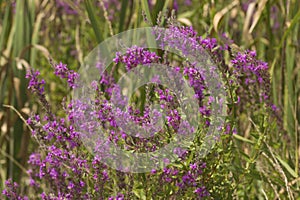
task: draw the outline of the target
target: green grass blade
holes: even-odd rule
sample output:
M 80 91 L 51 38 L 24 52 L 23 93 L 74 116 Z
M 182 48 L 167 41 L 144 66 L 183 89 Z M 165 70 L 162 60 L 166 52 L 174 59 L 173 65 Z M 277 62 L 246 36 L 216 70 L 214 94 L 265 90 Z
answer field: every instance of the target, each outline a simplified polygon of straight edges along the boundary
M 103 37 L 100 30 L 100 24 L 96 15 L 95 16 L 94 7 L 92 5 L 90 0 L 86 0 L 84 1 L 85 5 L 88 15 L 90 21 L 96 37 L 98 43 L 101 43 L 103 41 Z
M 235 139 L 236 138 L 238 140 L 251 144 L 255 144 L 255 142 L 248 139 L 239 135 L 235 134 L 233 135 Z
M 282 48 L 282 47 L 284 43 L 284 42 L 291 31 L 292 31 L 296 24 L 298 24 L 300 20 L 300 10 L 299 10 L 292 20 L 291 21 L 291 22 L 288 28 L 284 33 L 283 37 L 281 39 L 280 44 L 278 48 Z
M 160 11 L 164 12 L 163 11 L 163 10 L 165 3 L 168 3 L 168 1 L 157 1 L 154 7 L 152 14 L 152 20 L 154 24 L 157 24 L 157 18 Z
M 128 0 L 123 0 L 122 3 L 120 16 L 119 23 L 119 33 L 123 31 L 124 24 L 125 22 L 126 12 L 128 4 Z
M 9 31 L 10 20 L 9 22 L 10 10 L 11 10 L 9 6 L 7 6 L 5 10 L 4 18 L 1 32 L 0 37 L 0 50 L 1 52 L 3 47 L 4 41 L 4 40 L 7 36 L 7 34 Z M 1 2 L 0 4 L 1 6 Z
M 148 20 L 152 20 L 150 21 L 153 25 L 153 22 L 149 7 L 148 2 L 147 0 L 141 0 L 142 9 L 145 13 Z
M 39 36 L 39 32 L 42 20 L 44 17 L 44 13 L 42 12 L 37 15 L 36 23 L 35 21 L 33 32 L 32 35 L 31 44 L 33 45 L 38 44 L 39 37 L 37 36 Z M 36 56 L 37 52 L 35 48 L 31 48 L 30 60 L 30 64 L 31 66 L 35 66 Z
M 12 92 L 12 99 L 8 103 L 13 106 L 17 109 L 22 109 L 27 101 L 26 89 L 27 81 L 25 78 L 26 69 L 17 69 L 17 60 L 21 55 L 24 60 L 30 60 L 30 51 L 24 49 L 31 44 L 31 38 L 35 16 L 35 10 L 34 6 L 30 0 L 18 0 L 16 3 L 16 9 L 13 21 L 14 23 L 12 30 L 14 35 L 14 39 L 12 45 L 12 50 L 10 66 L 12 69 L 13 74 L 10 75 L 11 83 L 8 87 Z M 14 122 L 12 132 L 13 136 L 10 142 L 9 140 L 10 150 L 10 154 L 19 162 L 24 164 L 26 162 L 25 157 L 27 150 L 27 148 L 21 145 L 23 140 L 24 139 L 29 140 L 26 136 L 24 138 L 24 132 L 23 123 L 19 118 Z M 22 172 L 13 162 L 12 164 L 13 168 L 9 171 L 13 172 L 13 178 L 16 182 L 21 180 Z

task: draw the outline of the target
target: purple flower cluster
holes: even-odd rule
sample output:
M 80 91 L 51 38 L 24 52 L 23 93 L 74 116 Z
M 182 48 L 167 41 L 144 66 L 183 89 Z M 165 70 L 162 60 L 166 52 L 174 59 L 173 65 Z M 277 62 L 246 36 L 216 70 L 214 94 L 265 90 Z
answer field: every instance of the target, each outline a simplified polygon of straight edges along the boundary
M 19 200 L 28 200 L 29 198 L 25 196 L 24 197 L 19 195 L 19 190 L 18 192 L 19 185 L 15 182 L 14 182 L 10 179 L 8 180 L 6 180 L 5 183 L 6 189 L 3 190 L 2 193 L 4 195 L 8 198 L 10 199 Z
M 231 101 L 239 103 L 239 109 L 242 113 L 245 109 L 245 106 L 254 106 L 250 110 L 264 104 L 269 108 L 273 110 L 277 110 L 271 102 L 270 95 L 270 79 L 268 71 L 268 64 L 257 59 L 255 51 L 238 52 L 232 56 L 229 65 L 225 64 L 224 52 L 229 51 L 230 47 L 228 45 L 218 46 L 216 38 L 204 38 L 200 36 L 197 36 L 197 32 L 191 27 L 180 27 L 171 25 L 169 28 L 169 32 L 163 36 L 156 32 L 157 35 L 159 35 L 158 39 L 162 44 L 181 51 L 184 56 L 191 55 L 198 56 L 202 51 L 204 56 L 207 52 L 217 66 L 211 66 L 211 70 L 217 69 L 223 73 L 222 76 L 224 80 L 228 80 L 229 85 L 227 86 L 234 88 L 234 93 L 237 95 Z M 195 68 L 194 63 L 187 62 L 182 68 L 183 73 L 187 76 L 190 84 L 194 88 L 197 99 L 199 97 L 200 105 L 200 111 L 203 116 L 210 117 L 210 99 L 203 104 L 205 95 L 207 97 L 207 87 L 211 87 L 211 85 L 207 86 L 207 82 L 211 82 L 212 78 L 209 70 L 200 71 Z M 226 74 L 230 75 L 229 81 Z M 208 119 L 205 123 L 209 124 Z
M 252 109 L 263 103 L 269 108 L 274 110 L 274 105 L 271 104 L 270 95 L 270 77 L 268 71 L 268 64 L 265 62 L 256 59 L 256 51 L 246 51 L 243 53 L 239 52 L 235 55 L 231 61 L 232 69 L 232 73 L 234 76 L 233 82 L 236 86 L 237 102 L 241 111 L 244 111 L 246 107 L 251 105 Z
M 254 51 L 247 51 L 244 53 L 240 53 L 239 51 L 231 62 L 232 63 L 234 68 L 235 68 L 234 73 L 238 76 L 236 77 L 241 79 L 241 76 L 244 76 L 244 84 L 251 84 L 255 82 L 257 82 L 262 85 L 265 80 L 264 79 L 264 74 L 268 69 L 268 64 L 264 62 L 255 59 L 256 57 L 256 52 Z
M 156 63 L 159 61 L 160 57 L 158 56 L 153 52 L 151 52 L 147 50 L 144 48 L 136 46 L 134 46 L 132 47 L 127 49 L 127 50 L 125 55 L 121 55 L 120 51 L 116 53 L 116 58 L 115 56 L 114 61 L 116 64 L 121 63 L 125 64 L 127 69 L 128 70 L 129 70 L 135 67 L 140 64 L 140 65 L 144 65 L 152 63 Z
M 203 171 L 206 167 L 206 163 L 204 162 L 198 162 L 198 161 L 194 163 L 191 163 L 186 171 L 180 170 L 177 168 L 171 167 L 167 167 L 163 169 L 161 176 L 162 181 L 167 184 L 173 183 L 174 184 L 178 187 L 178 191 L 174 195 L 179 196 L 190 191 L 195 194 L 195 198 L 201 198 L 205 197 L 210 196 L 209 192 L 203 184 L 203 175 L 202 177 Z M 158 173 L 155 171 L 151 172 L 154 173 Z
M 45 83 L 44 79 L 40 80 L 39 81 L 38 75 L 39 77 L 40 73 L 37 69 L 36 71 L 32 69 L 28 71 L 27 71 L 25 78 L 30 79 L 28 89 L 30 89 L 32 93 L 35 93 L 38 97 L 38 98 L 48 115 L 51 120 L 53 117 L 50 106 L 46 98 L 44 87 Z
M 30 186 L 38 190 L 41 188 L 42 183 L 46 183 L 51 189 L 49 194 L 44 192 L 39 195 L 43 199 L 48 199 L 63 198 L 67 199 L 82 198 L 88 198 L 89 194 L 85 190 L 86 182 L 83 178 L 83 174 L 88 173 L 90 167 L 85 154 L 77 153 L 78 149 L 81 145 L 78 134 L 75 130 L 72 125 L 66 125 L 68 124 L 63 118 L 50 120 L 46 115 L 42 122 L 37 114 L 28 120 L 28 124 L 34 128 L 33 136 L 37 138 L 37 141 L 40 145 L 40 151 L 45 153 L 32 153 L 28 162 L 30 165 L 28 172 L 30 176 Z
M 30 89 L 32 93 L 43 94 L 44 94 L 44 89 L 45 81 L 44 79 L 40 80 L 38 80 L 38 75 L 39 77 L 40 73 L 41 72 L 32 70 L 30 71 L 31 70 L 27 71 L 26 78 L 29 79 L 28 89 Z
M 61 61 L 59 64 L 55 66 L 55 75 L 56 75 L 63 79 L 67 79 L 68 85 L 69 83 L 70 88 L 76 88 L 77 86 L 75 82 L 79 78 L 79 74 L 73 71 L 68 69 L 66 64 L 63 64 Z

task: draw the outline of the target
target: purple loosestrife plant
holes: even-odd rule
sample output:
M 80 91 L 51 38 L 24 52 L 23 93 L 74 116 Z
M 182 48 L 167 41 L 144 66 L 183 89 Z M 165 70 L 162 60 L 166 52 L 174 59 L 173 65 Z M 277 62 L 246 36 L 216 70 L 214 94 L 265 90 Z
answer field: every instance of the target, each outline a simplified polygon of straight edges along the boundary
M 25 197 L 19 195 L 18 192 L 19 185 L 11 180 L 11 179 L 5 181 L 6 189 L 3 190 L 2 193 L 4 195 L 8 198 L 10 199 L 23 200 L 27 200 L 30 199 L 26 196 L 23 196 Z
M 198 158 L 197 153 L 198 147 L 203 144 L 203 139 L 211 123 L 214 123 L 212 105 L 216 104 L 215 99 L 210 96 L 206 82 L 214 77 L 213 71 L 219 70 L 227 83 L 228 100 L 240 113 L 244 112 L 243 103 L 270 106 L 268 66 L 263 62 L 256 59 L 255 51 L 238 52 L 227 66 L 224 62 L 223 53 L 228 50 L 228 46 L 219 46 L 215 38 L 201 38 L 192 27 L 180 27 L 171 25 L 168 33 L 156 38 L 164 44 L 182 51 L 182 59 L 178 61 L 172 53 L 165 51 L 161 54 L 153 52 L 146 48 L 135 46 L 128 47 L 124 53 L 116 52 L 112 69 L 117 70 L 120 65 L 125 66 L 126 71 L 132 71 L 140 65 L 151 68 L 153 64 L 167 63 L 168 67 L 184 77 L 188 84 L 194 91 L 194 97 L 199 105 L 199 110 L 194 111 L 201 116 L 198 122 L 200 126 L 197 130 L 188 123 L 181 111 L 178 97 L 174 92 L 160 84 L 160 77 L 156 76 L 153 84 L 144 88 L 146 102 L 142 110 L 135 102 L 122 96 L 122 92 L 116 83 L 112 72 L 105 72 L 99 80 L 92 82 L 90 86 L 93 92 L 93 110 L 90 110 L 86 103 L 79 100 L 73 100 L 68 103 L 63 104 L 62 108 L 66 114 L 65 118 L 59 117 L 52 113 L 50 105 L 46 99 L 44 87 L 45 81 L 39 79 L 39 71 L 30 71 L 26 76 L 29 80 L 29 89 L 36 94 L 46 111 L 44 115 L 34 115 L 27 120 L 28 125 L 33 129 L 32 134 L 39 146 L 35 153 L 31 154 L 28 161 L 29 185 L 30 191 L 29 198 L 53 199 L 124 199 L 143 198 L 164 199 L 168 198 L 189 199 L 194 199 L 228 197 L 232 192 L 230 169 L 225 166 L 232 161 L 230 137 L 235 130 L 233 121 L 228 120 L 226 124 L 217 126 L 217 130 L 222 133 L 220 138 L 214 138 L 219 142 L 205 158 Z M 166 166 L 161 169 L 154 169 L 149 172 L 138 174 L 127 172 L 120 172 L 103 162 L 106 157 L 115 156 L 107 153 L 110 143 L 129 152 L 155 152 L 171 141 L 177 135 L 184 135 L 188 132 L 195 132 L 196 136 L 188 148 L 174 148 L 173 153 L 179 156 L 175 162 L 165 159 Z M 186 58 L 188 54 L 193 54 L 190 50 L 197 51 L 207 51 L 212 58 L 214 62 L 209 71 L 198 71 L 197 64 Z M 54 74 L 68 82 L 70 89 L 80 87 L 80 82 L 75 81 L 81 77 L 75 72 L 68 69 L 66 64 L 60 63 L 54 66 Z M 3 193 L 7 198 L 26 199 L 18 195 L 18 187 L 9 180 Z M 87 149 L 89 144 L 83 144 L 84 137 L 95 138 L 96 148 L 92 150 L 100 154 L 92 155 Z M 135 135 L 128 134 L 133 131 L 124 127 L 128 122 L 140 127 Z M 149 137 L 140 137 L 140 130 L 151 133 Z M 96 137 L 95 132 L 100 126 L 102 131 L 102 137 Z M 138 100 L 142 98 L 137 91 L 132 98 Z M 161 128 L 156 126 L 161 118 L 165 119 Z M 155 110 L 150 110 L 150 102 L 158 105 Z M 185 38 L 181 41 L 172 43 L 176 37 Z M 121 107 L 115 108 L 111 103 L 115 101 Z M 87 123 L 75 124 L 83 119 Z M 221 104 L 225 99 L 219 99 L 217 103 Z M 96 65 L 101 69 L 101 62 Z M 221 87 L 216 83 L 213 87 Z

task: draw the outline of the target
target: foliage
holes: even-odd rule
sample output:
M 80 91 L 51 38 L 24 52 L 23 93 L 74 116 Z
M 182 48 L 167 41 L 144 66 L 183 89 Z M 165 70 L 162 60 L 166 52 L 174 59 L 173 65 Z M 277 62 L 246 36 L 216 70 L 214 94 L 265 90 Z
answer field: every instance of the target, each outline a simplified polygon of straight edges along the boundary
M 0 0 L 0 126 L 1 130 L 0 141 L 0 188 L 4 196 L 10 199 L 53 199 L 57 198 L 66 199 L 193 199 L 197 198 L 218 199 L 299 199 L 299 157 L 300 153 L 299 140 L 299 62 L 299 37 L 300 5 L 297 0 L 284 1 L 280 0 L 265 1 L 241 0 L 230 1 L 224 0 L 211 1 L 181 0 L 154 1 L 138 0 L 101 0 L 97 1 L 83 0 L 58 0 L 52 1 L 18 0 L 14 1 Z M 71 101 L 69 93 L 76 87 L 75 80 L 78 76 L 76 72 L 84 61 L 85 53 L 90 51 L 99 43 L 116 33 L 150 25 L 170 28 L 176 33 L 186 35 L 187 40 L 193 41 L 209 52 L 220 71 L 226 86 L 228 107 L 226 123 L 221 129 L 222 134 L 213 150 L 204 159 L 198 160 L 195 154 L 201 139 L 201 130 L 197 139 L 187 152 L 180 152 L 181 159 L 160 170 L 147 173 L 135 174 L 114 170 L 100 162 L 100 158 L 92 156 L 82 144 L 75 126 L 72 121 L 76 115 L 71 108 L 78 105 Z M 108 74 L 100 80 L 95 88 L 100 98 L 99 108 L 104 114 L 98 120 L 109 121 L 110 106 L 107 102 L 111 96 L 110 89 L 115 88 L 113 80 L 121 76 L 121 72 L 135 68 L 137 64 L 164 63 L 168 60 L 170 67 L 178 67 L 198 95 L 203 128 L 210 118 L 209 104 L 205 105 L 205 91 L 201 76 L 194 71 L 191 64 L 172 55 L 136 47 L 128 47 L 127 55 L 116 55 L 114 66 L 119 69 L 112 77 Z M 119 132 L 112 126 L 107 129 L 112 136 L 111 140 L 119 145 L 129 145 L 130 150 L 151 151 L 167 142 L 166 134 L 175 134 L 177 120 L 175 98 L 168 99 L 168 89 L 153 87 L 140 89 L 145 92 L 145 97 L 170 107 L 166 130 L 153 141 L 140 140 L 136 141 L 125 133 Z M 147 105 L 140 105 L 138 94 L 129 114 L 138 123 L 147 119 Z

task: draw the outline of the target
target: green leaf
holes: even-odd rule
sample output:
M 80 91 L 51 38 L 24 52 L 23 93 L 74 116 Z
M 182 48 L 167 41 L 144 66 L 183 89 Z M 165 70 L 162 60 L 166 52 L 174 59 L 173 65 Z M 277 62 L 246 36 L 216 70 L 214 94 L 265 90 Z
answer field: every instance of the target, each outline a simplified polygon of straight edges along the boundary
M 133 194 L 134 192 L 135 196 L 139 198 L 140 199 L 146 200 L 146 196 L 144 188 L 142 184 L 142 183 L 137 180 L 134 182 Z
M 254 144 L 256 143 L 252 141 L 239 135 L 235 134 L 233 136 L 237 139 L 244 142 L 252 144 Z
M 297 175 L 296 172 L 287 164 L 288 163 L 283 160 L 277 155 L 275 156 L 278 160 L 285 168 L 294 178 L 297 178 Z

